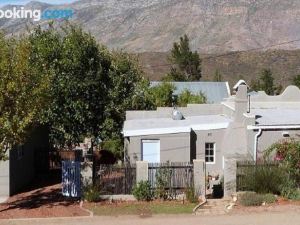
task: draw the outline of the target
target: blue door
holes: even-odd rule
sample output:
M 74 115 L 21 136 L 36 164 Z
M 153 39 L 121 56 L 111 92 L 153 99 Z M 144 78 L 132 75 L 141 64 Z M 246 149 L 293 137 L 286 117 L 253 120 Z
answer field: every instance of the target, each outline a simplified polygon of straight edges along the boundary
M 81 188 L 80 169 L 81 165 L 80 162 L 72 161 L 62 161 L 62 194 L 63 196 L 72 197 L 80 197 L 81 195 Z

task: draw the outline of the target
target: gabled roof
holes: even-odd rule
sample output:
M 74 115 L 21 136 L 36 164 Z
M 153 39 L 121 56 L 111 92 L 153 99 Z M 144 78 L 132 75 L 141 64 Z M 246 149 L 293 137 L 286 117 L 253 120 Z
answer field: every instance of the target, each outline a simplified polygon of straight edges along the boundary
M 219 103 L 221 102 L 225 99 L 223 98 L 227 98 L 231 95 L 229 86 L 228 82 L 168 82 L 173 84 L 176 88 L 174 92 L 175 95 L 178 95 L 187 89 L 188 90 L 194 94 L 199 94 L 200 91 L 205 95 L 207 99 L 207 103 Z M 163 82 L 157 81 L 152 81 L 154 82 L 150 82 L 150 86 L 153 87 L 161 84 Z

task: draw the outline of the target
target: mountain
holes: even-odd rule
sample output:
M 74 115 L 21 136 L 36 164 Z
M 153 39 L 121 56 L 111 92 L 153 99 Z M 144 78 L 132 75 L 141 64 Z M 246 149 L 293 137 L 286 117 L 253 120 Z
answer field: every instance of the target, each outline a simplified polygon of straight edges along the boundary
M 137 55 L 144 70 L 146 76 L 153 80 L 159 80 L 169 71 L 170 67 L 167 57 L 168 52 L 172 47 L 173 42 L 178 41 L 179 37 L 186 33 L 189 37 L 192 48 L 199 51 L 202 58 L 202 66 L 203 80 L 212 80 L 216 69 L 222 74 L 224 80 L 228 80 L 233 85 L 238 79 L 243 78 L 249 82 L 259 76 L 260 71 L 264 68 L 270 68 L 273 72 L 277 82 L 285 86 L 291 83 L 292 77 L 300 73 L 300 41 L 296 41 L 279 45 L 279 43 L 300 39 L 300 0 L 294 0 L 283 1 L 279 0 L 80 0 L 71 4 L 53 5 L 34 1 L 27 4 L 24 8 L 39 9 L 74 9 L 74 15 L 72 20 L 94 35 L 98 41 L 112 48 L 123 49 Z M 24 33 L 29 28 L 37 23 L 30 20 L 10 19 L 0 19 L 0 29 L 4 30 L 7 35 Z M 41 25 L 47 24 L 47 21 L 39 21 Z M 5 6 L 1 9 L 9 9 L 13 6 Z M 253 49 L 260 49 L 260 51 L 253 51 Z
M 300 50 L 269 50 L 267 51 L 255 51 L 233 52 L 223 55 L 209 54 L 201 54 L 202 60 L 202 81 L 212 81 L 215 73 L 218 70 L 224 81 L 229 81 L 231 87 L 240 79 L 244 79 L 250 84 L 252 80 L 258 79 L 263 69 L 271 69 L 275 79 L 275 84 L 280 84 L 285 87 L 292 83 L 293 77 L 300 74 Z M 140 64 L 149 80 L 160 80 L 165 74 L 169 72 L 170 66 L 168 60 L 168 53 L 156 52 L 140 53 L 136 56 L 139 58 Z
M 300 0 L 294 0 L 283 1 L 279 0 L 81 0 L 71 4 L 56 6 L 34 2 L 27 4 L 24 8 L 73 8 L 75 13 L 73 21 L 83 26 L 86 30 L 91 32 L 98 40 L 112 48 L 124 49 L 131 52 L 166 52 L 172 47 L 172 43 L 185 33 L 190 37 L 192 48 L 202 53 L 218 53 L 232 51 L 239 51 L 272 45 L 300 38 Z M 8 20 L 0 19 L 0 29 L 4 29 L 7 34 L 22 33 L 31 22 L 27 20 Z M 281 49 L 299 49 L 300 41 L 273 47 Z

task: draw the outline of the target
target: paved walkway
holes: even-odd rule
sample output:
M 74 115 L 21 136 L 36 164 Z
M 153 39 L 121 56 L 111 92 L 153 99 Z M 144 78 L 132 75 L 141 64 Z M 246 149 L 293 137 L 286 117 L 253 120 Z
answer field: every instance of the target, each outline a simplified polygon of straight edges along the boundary
M 206 204 L 202 205 L 196 212 L 197 215 L 210 215 L 214 214 L 215 215 L 219 215 L 226 214 L 226 204 L 227 206 L 230 202 L 230 200 L 220 199 L 207 199 L 207 200 Z
M 154 216 L 147 218 L 141 218 L 137 216 L 108 217 L 95 217 L 85 218 L 43 219 L 12 220 L 0 220 L 0 225 L 59 225 L 99 225 L 97 224 L 106 225 L 158 225 L 162 224 L 179 225 L 185 224 L 186 225 L 264 225 L 268 224 L 277 225 L 300 225 L 300 214 L 296 212 L 274 213 L 276 212 L 265 212 L 263 213 L 254 213 L 239 215 L 218 215 L 214 216 L 206 215 L 199 216 L 193 215 L 165 215 Z

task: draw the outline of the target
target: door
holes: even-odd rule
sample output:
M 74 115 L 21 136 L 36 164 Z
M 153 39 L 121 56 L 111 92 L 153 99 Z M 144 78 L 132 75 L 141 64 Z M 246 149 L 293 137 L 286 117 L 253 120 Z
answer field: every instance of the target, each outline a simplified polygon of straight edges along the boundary
M 70 161 L 62 161 L 62 194 L 63 196 L 72 197 L 80 197 L 81 195 L 81 181 L 80 172 L 81 166 L 80 162 Z
M 151 163 L 159 163 L 160 161 L 160 141 L 158 140 L 142 140 L 142 160 Z

